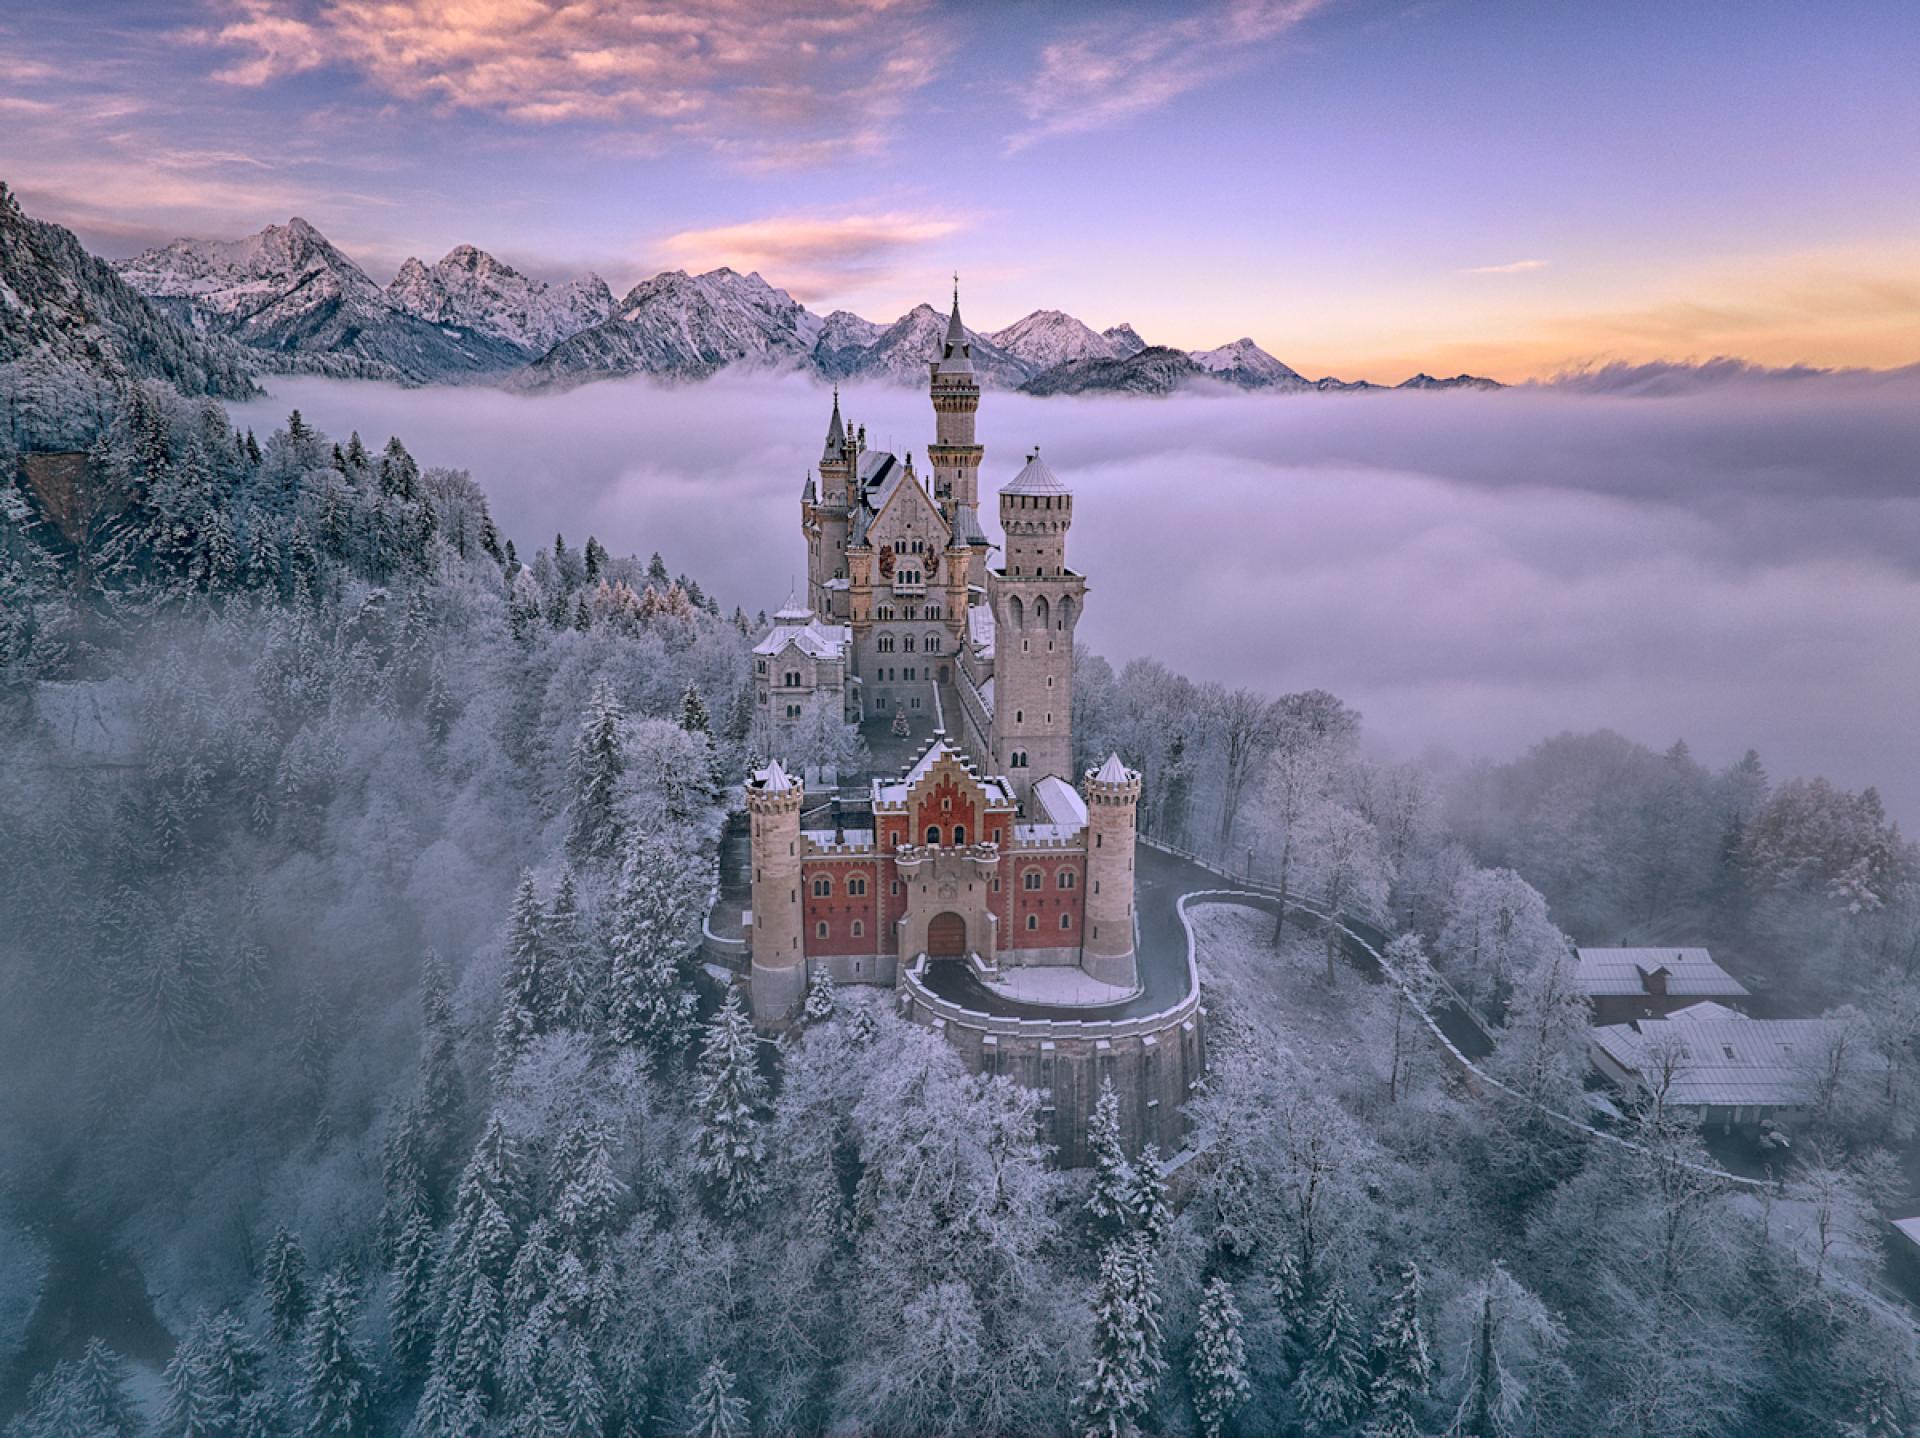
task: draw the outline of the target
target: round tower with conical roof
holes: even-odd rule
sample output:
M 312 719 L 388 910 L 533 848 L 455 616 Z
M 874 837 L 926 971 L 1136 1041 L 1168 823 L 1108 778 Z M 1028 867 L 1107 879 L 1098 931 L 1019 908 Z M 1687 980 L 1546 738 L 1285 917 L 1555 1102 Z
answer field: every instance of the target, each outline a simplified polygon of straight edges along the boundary
M 750 936 L 751 1009 L 756 1025 L 765 1028 L 781 1027 L 799 1014 L 808 981 L 803 936 L 800 814 L 804 798 L 804 785 L 786 773 L 777 760 L 757 772 L 745 787 L 749 812 L 752 909 Z
M 1126 768 L 1115 754 L 1084 776 L 1082 788 L 1088 811 L 1086 909 L 1081 966 L 1092 976 L 1105 982 L 1131 987 L 1137 982 L 1135 959 L 1135 850 L 1137 807 L 1141 789 L 1140 773 Z
M 1024 806 L 1035 782 L 1050 775 L 1072 783 L 1072 661 L 1074 634 L 1084 601 L 1085 579 L 1066 566 L 1066 541 L 1072 518 L 1072 494 L 1035 450 L 1017 476 L 1000 493 L 1000 517 L 1005 534 L 1004 565 L 987 573 L 987 588 L 995 619 L 994 696 L 990 731 L 993 767 L 1012 781 Z

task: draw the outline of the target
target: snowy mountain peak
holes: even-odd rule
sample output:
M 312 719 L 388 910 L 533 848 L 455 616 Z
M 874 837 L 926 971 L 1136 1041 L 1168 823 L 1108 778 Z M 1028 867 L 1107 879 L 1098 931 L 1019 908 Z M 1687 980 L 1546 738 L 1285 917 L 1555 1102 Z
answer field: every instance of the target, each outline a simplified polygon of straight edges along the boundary
M 454 325 L 514 346 L 533 358 L 567 337 L 606 319 L 613 310 L 612 294 L 597 275 L 555 286 L 530 278 L 486 252 L 468 244 L 460 244 L 429 269 L 416 258 L 409 258 L 387 288 L 387 297 L 398 310 L 437 325 Z
M 1129 323 L 1123 322 L 1102 332 L 1102 337 L 1115 347 L 1115 353 L 1121 357 L 1129 356 L 1149 347 L 1147 343 Z
M 1121 358 L 1126 352 L 1108 337 L 1096 332 L 1079 320 L 1058 310 L 1042 309 L 989 336 L 993 342 L 1038 372 L 1071 360 L 1091 358 Z
M 1190 352 L 1191 358 L 1203 369 L 1217 377 L 1244 388 L 1270 388 L 1303 389 L 1310 386 L 1303 377 L 1260 347 L 1250 337 L 1243 337 L 1226 345 L 1208 350 Z

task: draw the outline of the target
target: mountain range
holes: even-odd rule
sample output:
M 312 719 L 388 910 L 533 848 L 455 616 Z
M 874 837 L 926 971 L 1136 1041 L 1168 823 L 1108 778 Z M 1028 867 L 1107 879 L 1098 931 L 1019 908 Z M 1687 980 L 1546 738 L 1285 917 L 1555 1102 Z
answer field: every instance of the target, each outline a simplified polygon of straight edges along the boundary
M 180 239 L 109 266 L 86 255 L 64 230 L 75 272 L 90 266 L 91 280 L 175 322 L 163 350 L 190 347 L 198 367 L 244 374 L 247 360 L 264 370 L 371 378 L 409 384 L 485 382 L 527 389 L 569 386 L 613 376 L 642 374 L 693 382 L 732 368 L 808 373 L 827 379 L 924 384 L 928 359 L 939 352 L 948 317 L 924 303 L 886 325 L 840 309 L 821 317 L 763 278 L 724 267 L 700 274 L 672 270 L 642 281 L 618 299 L 598 275 L 555 284 L 529 277 L 472 245 L 459 245 L 434 264 L 410 257 L 384 287 L 307 221 L 297 218 L 238 240 Z M 1151 345 L 1128 324 L 1097 330 L 1058 310 L 1042 309 L 996 332 L 968 331 L 975 369 L 985 385 L 1037 394 L 1162 393 L 1209 385 L 1275 393 L 1382 388 L 1366 381 L 1309 380 L 1246 338 L 1212 349 L 1189 352 Z M 1412 388 L 1497 388 L 1496 382 L 1465 375 L 1446 381 L 1420 375 L 1405 384 Z M 15 246 L 0 255 L 0 307 L 17 292 Z

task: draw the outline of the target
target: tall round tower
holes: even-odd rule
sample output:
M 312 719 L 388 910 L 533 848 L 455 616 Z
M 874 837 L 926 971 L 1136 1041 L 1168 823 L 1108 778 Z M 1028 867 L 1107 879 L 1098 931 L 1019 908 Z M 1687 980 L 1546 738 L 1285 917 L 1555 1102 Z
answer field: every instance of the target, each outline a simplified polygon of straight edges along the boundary
M 778 1027 L 798 1015 L 807 987 L 806 957 L 802 941 L 800 819 L 805 786 L 784 772 L 777 760 L 757 772 L 745 788 L 749 811 L 752 908 L 750 984 L 751 1009 L 756 1026 Z
M 1127 769 L 1115 755 L 1084 775 L 1083 790 L 1088 810 L 1086 906 L 1082 966 L 1090 975 L 1105 982 L 1131 987 L 1137 982 L 1135 962 L 1135 849 L 1137 805 L 1141 791 L 1140 773 Z
M 940 359 L 931 363 L 930 390 L 936 417 L 936 441 L 928 447 L 928 460 L 933 470 L 935 501 L 945 506 L 977 507 L 978 473 L 984 450 L 976 441 L 976 418 L 981 392 L 971 359 L 971 345 L 961 321 L 956 277 L 953 305 Z

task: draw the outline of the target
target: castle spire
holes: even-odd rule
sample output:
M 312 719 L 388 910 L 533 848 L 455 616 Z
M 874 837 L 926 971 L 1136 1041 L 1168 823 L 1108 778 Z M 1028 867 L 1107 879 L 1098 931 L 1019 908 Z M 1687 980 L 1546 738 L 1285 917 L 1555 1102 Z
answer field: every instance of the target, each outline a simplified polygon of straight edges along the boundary
M 833 388 L 833 405 L 829 428 L 824 447 L 823 458 L 836 462 L 840 457 L 840 451 L 845 439 L 845 431 L 839 404 L 837 383 Z
M 954 275 L 953 303 L 944 343 L 945 357 L 951 357 L 957 347 L 965 344 L 965 332 L 960 313 L 959 298 L 959 282 L 957 271 Z

